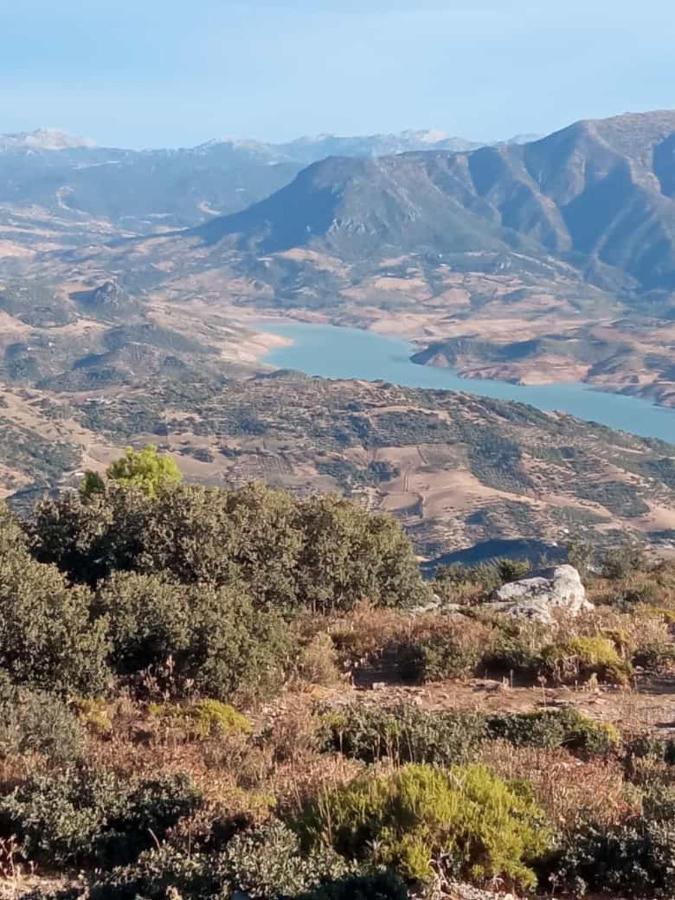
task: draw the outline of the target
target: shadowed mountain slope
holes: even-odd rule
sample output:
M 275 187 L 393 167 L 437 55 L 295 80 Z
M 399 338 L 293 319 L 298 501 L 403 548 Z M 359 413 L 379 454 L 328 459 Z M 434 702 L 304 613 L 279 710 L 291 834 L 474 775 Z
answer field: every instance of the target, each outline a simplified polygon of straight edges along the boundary
M 194 232 L 212 244 L 229 237 L 234 245 L 266 254 L 316 244 L 341 257 L 385 255 L 393 251 L 445 253 L 515 250 L 561 257 L 593 275 L 607 266 L 620 286 L 672 290 L 675 284 L 675 111 L 623 115 L 614 119 L 579 122 L 544 139 L 523 145 L 504 144 L 463 152 L 424 152 L 377 159 L 330 158 L 309 167 L 284 189 L 239 214 L 213 220 Z

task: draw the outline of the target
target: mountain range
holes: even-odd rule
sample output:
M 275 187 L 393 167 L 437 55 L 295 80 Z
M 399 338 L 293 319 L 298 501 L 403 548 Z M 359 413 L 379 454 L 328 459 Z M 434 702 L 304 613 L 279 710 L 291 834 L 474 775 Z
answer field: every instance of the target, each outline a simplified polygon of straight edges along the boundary
M 623 288 L 675 290 L 675 110 L 578 123 L 541 140 L 521 145 L 505 144 L 457 152 L 432 150 L 374 159 L 329 158 L 305 168 L 290 185 L 243 212 L 209 222 L 196 231 L 210 245 L 234 234 L 238 244 L 265 254 L 312 246 L 345 258 L 370 258 L 400 252 L 431 252 L 439 255 L 483 252 L 522 253 L 542 257 L 552 256 L 573 264 L 590 277 Z
M 64 254 L 62 237 L 31 250 L 29 260 L 15 262 L 15 272 L 74 281 L 92 292 L 111 279 L 128 297 L 152 303 L 206 301 L 223 314 L 237 316 L 244 310 L 317 319 L 397 333 L 417 343 L 416 362 L 457 367 L 461 374 L 528 382 L 557 380 L 584 381 L 612 390 L 642 395 L 671 406 L 675 400 L 675 111 L 658 111 L 576 123 L 543 139 L 460 150 L 425 149 L 385 156 L 332 156 L 307 165 L 268 197 L 226 216 L 203 213 L 201 223 L 188 229 L 160 229 L 114 241 L 83 223 L 84 237 Z M 216 143 L 189 153 L 224 154 L 225 146 Z M 280 177 L 279 161 L 264 168 Z M 125 167 L 111 168 L 123 179 Z
M 399 134 L 346 137 L 327 135 L 304 137 L 280 145 L 249 140 L 213 140 L 192 148 L 143 150 L 96 147 L 93 142 L 52 129 L 41 129 L 28 133 L 0 135 L 0 204 L 37 205 L 61 216 L 82 214 L 105 219 L 125 228 L 145 232 L 158 227 L 181 227 L 197 224 L 216 214 L 238 211 L 286 184 L 306 165 L 332 155 L 373 157 L 423 149 L 466 150 L 480 145 L 474 142 L 449 137 L 439 131 L 407 131 Z

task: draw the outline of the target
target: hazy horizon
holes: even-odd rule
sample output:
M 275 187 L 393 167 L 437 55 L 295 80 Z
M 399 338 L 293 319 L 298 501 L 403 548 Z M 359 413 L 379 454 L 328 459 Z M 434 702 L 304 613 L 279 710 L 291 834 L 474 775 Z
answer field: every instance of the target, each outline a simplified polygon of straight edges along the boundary
M 90 138 L 98 144 L 137 147 L 193 146 L 214 138 L 250 139 L 277 143 L 323 133 L 354 135 L 433 129 L 475 141 L 495 141 L 523 133 L 547 134 L 576 120 L 673 106 L 672 48 L 675 37 L 675 18 L 665 0 L 646 0 L 641 4 L 600 0 L 590 6 L 577 0 L 549 9 L 528 0 L 424 1 L 418 5 L 380 0 L 301 0 L 273 3 L 205 0 L 189 9 L 178 2 L 101 0 L 85 8 L 79 0 L 27 0 L 19 6 L 0 10 L 0 132 L 8 133 L 53 127 Z

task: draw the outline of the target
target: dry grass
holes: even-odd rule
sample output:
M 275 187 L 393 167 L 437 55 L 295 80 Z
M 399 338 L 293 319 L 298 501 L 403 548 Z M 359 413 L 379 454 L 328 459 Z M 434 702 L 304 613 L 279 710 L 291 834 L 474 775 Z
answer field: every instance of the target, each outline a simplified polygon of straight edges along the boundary
M 538 800 L 557 826 L 569 828 L 585 817 L 608 823 L 619 821 L 636 808 L 635 801 L 627 790 L 621 765 L 615 760 L 599 760 L 581 761 L 564 750 L 550 750 L 528 747 L 516 747 L 504 741 L 491 741 L 486 744 L 481 754 L 481 760 L 490 766 L 503 778 L 529 781 Z

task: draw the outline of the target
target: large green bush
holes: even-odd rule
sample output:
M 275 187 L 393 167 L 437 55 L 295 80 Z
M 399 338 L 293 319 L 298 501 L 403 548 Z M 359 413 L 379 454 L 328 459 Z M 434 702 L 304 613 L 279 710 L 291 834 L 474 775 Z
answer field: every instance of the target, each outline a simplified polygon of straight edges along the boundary
M 368 600 L 372 605 L 382 607 L 411 606 L 421 603 L 427 596 L 427 590 L 421 580 L 417 563 L 411 544 L 399 525 L 391 516 L 371 513 L 344 498 L 330 496 L 310 498 L 298 504 L 304 544 L 298 563 L 298 591 L 301 602 L 315 610 L 327 612 L 350 609 L 361 600 Z
M 110 771 L 79 768 L 53 774 L 33 776 L 0 800 L 0 837 L 16 835 L 25 856 L 32 861 L 60 865 L 96 863 L 108 866 L 131 862 L 143 850 L 151 846 L 182 818 L 194 812 L 201 805 L 201 796 L 186 776 L 172 776 L 149 781 L 125 782 Z
M 111 646 L 111 665 L 118 674 L 131 675 L 151 668 L 161 686 L 179 696 L 193 690 L 224 701 L 239 692 L 251 695 L 274 692 L 281 684 L 294 658 L 296 649 L 292 629 L 273 611 L 255 610 L 244 588 L 237 586 L 184 585 L 168 581 L 162 576 L 119 572 L 103 584 L 96 596 L 96 611 L 103 621 L 108 621 Z
M 467 762 L 473 758 L 486 736 L 485 720 L 481 714 L 466 712 L 427 712 L 411 704 L 403 704 L 391 709 L 354 704 L 325 714 L 323 722 L 326 733 L 326 747 L 370 763 L 383 758 L 389 759 L 398 764 L 410 762 L 446 765 Z
M 18 754 L 38 752 L 54 762 L 71 761 L 81 754 L 83 743 L 83 734 L 77 718 L 60 698 L 50 694 L 12 685 L 4 672 L 0 671 L 0 757 Z
M 367 773 L 346 786 L 327 792 L 308 803 L 297 825 L 307 846 L 330 845 L 347 858 L 394 868 L 404 877 L 415 880 L 429 880 L 437 866 L 445 869 L 446 873 L 479 882 L 500 878 L 512 884 L 531 887 L 536 881 L 529 862 L 549 847 L 550 833 L 541 810 L 521 784 L 504 782 L 484 766 L 472 765 L 442 770 L 426 765 L 411 764 L 384 774 Z
M 245 584 L 256 607 L 307 606 L 316 610 L 346 610 L 364 598 L 379 606 L 414 605 L 428 595 L 409 541 L 394 518 L 370 512 L 340 497 L 319 497 L 299 501 L 288 494 L 253 484 L 234 491 L 181 485 L 159 491 L 152 497 L 137 489 L 108 484 L 88 496 L 71 493 L 40 503 L 28 528 L 34 553 L 39 560 L 57 564 L 72 580 L 92 585 L 118 571 L 163 574 L 180 583 L 219 586 L 238 581 Z
M 5 669 L 14 681 L 60 693 L 72 692 L 87 695 L 105 692 L 109 683 L 109 672 L 105 661 L 107 650 L 104 621 L 93 622 L 90 613 L 91 596 L 86 587 L 70 587 L 61 573 L 54 567 L 35 562 L 22 550 L 11 550 L 0 555 L 0 668 Z

